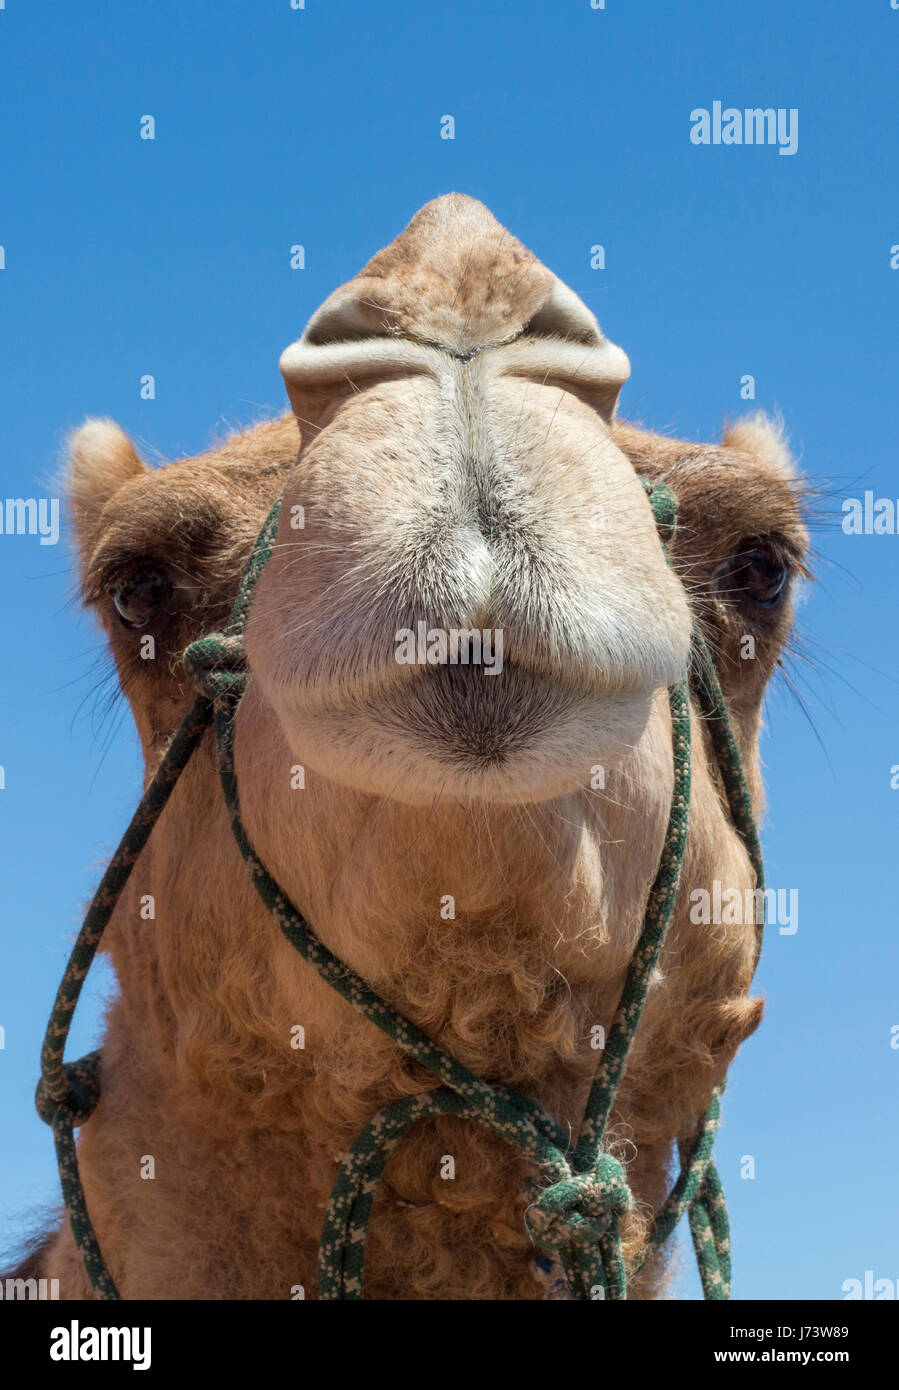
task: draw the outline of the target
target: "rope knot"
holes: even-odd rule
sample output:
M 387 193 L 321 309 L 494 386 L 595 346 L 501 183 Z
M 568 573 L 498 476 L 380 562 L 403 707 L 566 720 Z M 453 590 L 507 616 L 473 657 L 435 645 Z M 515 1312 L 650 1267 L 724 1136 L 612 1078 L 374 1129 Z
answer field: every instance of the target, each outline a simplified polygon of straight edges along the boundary
M 246 668 L 246 655 L 241 635 L 224 632 L 214 632 L 195 641 L 187 647 L 183 655 L 184 664 L 199 691 L 212 701 L 224 695 L 231 693 L 242 694 L 247 679 Z
M 526 1214 L 538 1246 L 556 1251 L 572 1243 L 580 1247 L 593 1246 L 601 1236 L 617 1234 L 618 1220 L 631 1208 L 632 1198 L 622 1165 L 611 1154 L 603 1153 L 599 1157 L 593 1169 L 585 1173 L 574 1173 L 541 1190 Z

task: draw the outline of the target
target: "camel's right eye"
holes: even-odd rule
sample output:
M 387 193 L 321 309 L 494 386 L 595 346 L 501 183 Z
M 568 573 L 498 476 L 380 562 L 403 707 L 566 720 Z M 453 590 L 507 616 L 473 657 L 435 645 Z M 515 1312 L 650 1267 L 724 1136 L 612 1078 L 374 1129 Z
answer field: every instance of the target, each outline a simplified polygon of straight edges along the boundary
M 790 573 L 788 566 L 772 547 L 761 542 L 748 542 L 731 556 L 727 570 L 730 594 L 766 608 L 772 608 L 778 605 L 784 597 Z
M 167 575 L 161 568 L 151 564 L 142 564 L 131 571 L 110 590 L 116 610 L 125 625 L 132 628 L 144 628 L 150 624 L 167 602 L 171 594 L 171 585 Z

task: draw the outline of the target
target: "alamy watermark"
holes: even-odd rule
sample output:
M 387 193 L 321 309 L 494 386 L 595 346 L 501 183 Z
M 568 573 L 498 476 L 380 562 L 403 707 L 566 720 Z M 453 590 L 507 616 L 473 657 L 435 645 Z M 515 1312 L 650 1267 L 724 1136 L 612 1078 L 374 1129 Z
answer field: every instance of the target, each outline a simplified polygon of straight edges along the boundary
M 865 490 L 862 498 L 846 498 L 842 503 L 842 531 L 848 535 L 896 534 L 899 503 L 893 499 L 876 497 L 873 490 Z
M 863 1279 L 851 1278 L 844 1280 L 841 1286 L 845 1301 L 865 1300 L 870 1301 L 895 1301 L 899 1295 L 899 1279 L 895 1280 L 889 1277 L 875 1279 L 874 1271 L 865 1269 Z
M 83 1325 L 75 1318 L 68 1325 L 51 1328 L 49 1354 L 51 1360 L 68 1362 L 89 1361 L 130 1361 L 135 1371 L 151 1369 L 151 1327 L 124 1327 Z
M 414 632 L 411 628 L 398 629 L 395 634 L 395 658 L 398 664 L 461 665 L 483 665 L 485 675 L 496 675 L 501 672 L 503 661 L 503 629 L 430 629 L 425 621 L 419 621 Z
M 747 889 L 724 888 L 719 880 L 714 880 L 710 891 L 704 888 L 693 889 L 690 894 L 690 921 L 698 925 L 716 924 L 733 925 L 750 923 L 756 925 L 777 924 L 781 935 L 794 935 L 798 929 L 798 889 Z
M 60 506 L 58 498 L 6 498 L 0 506 L 0 534 L 39 536 L 41 545 L 56 545 L 59 538 L 59 512 Z
M 4 1280 L 0 1280 L 0 1300 L 11 1301 L 34 1301 L 59 1300 L 59 1279 L 8 1277 Z
M 694 108 L 690 114 L 691 127 L 690 140 L 695 145 L 777 145 L 779 155 L 794 155 L 798 149 L 798 108 L 724 108 L 722 102 L 715 100 L 710 108 Z

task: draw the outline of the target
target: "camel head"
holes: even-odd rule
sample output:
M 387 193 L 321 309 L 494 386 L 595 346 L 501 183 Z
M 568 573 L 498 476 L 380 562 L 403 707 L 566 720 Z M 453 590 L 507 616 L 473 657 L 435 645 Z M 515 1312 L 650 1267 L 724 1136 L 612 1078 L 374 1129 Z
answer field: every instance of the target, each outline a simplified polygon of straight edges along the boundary
M 147 472 L 114 426 L 94 421 L 75 437 L 72 489 L 90 598 L 100 605 L 143 730 L 167 731 L 183 688 L 176 665 L 183 638 L 223 609 L 259 508 L 246 515 L 245 487 L 260 491 L 274 473 L 286 487 L 277 547 L 258 587 L 247 638 L 251 669 L 296 758 L 329 779 L 375 795 L 419 804 L 442 797 L 516 804 L 552 798 L 590 784 L 591 769 L 619 766 L 646 728 L 655 695 L 685 674 L 695 607 L 709 621 L 740 721 L 751 735 L 765 684 L 789 628 L 791 575 L 802 569 L 805 540 L 791 489 L 788 456 L 775 427 L 761 420 L 743 421 L 717 450 L 653 440 L 614 419 L 618 393 L 630 370 L 626 355 L 606 339 L 588 308 L 473 199 L 450 194 L 425 206 L 396 241 L 326 300 L 280 363 L 301 436 L 299 456 L 285 478 L 281 447 L 268 457 L 260 434 L 248 479 L 221 471 L 228 448 L 204 462 Z M 638 473 L 675 482 L 681 507 L 673 569 L 667 565 Z M 157 633 L 165 660 L 134 665 L 134 631 Z
M 90 421 L 72 439 L 69 487 L 85 596 L 104 626 L 152 770 L 194 694 L 181 657 L 193 639 L 222 625 L 262 520 L 283 488 L 276 543 L 255 590 L 245 637 L 251 679 L 236 718 L 241 810 L 257 851 L 327 944 L 470 1067 L 535 1094 L 576 1127 L 578 1088 L 591 1069 L 590 1027 L 611 1018 L 657 864 L 673 786 L 667 687 L 686 676 L 695 620 L 710 641 L 755 800 L 761 801 L 756 748 L 763 692 L 790 633 L 793 582 L 805 569 L 806 541 L 789 454 L 777 426 L 759 415 L 735 423 L 719 445 L 686 444 L 627 425 L 614 412 L 630 364 L 583 303 L 473 199 L 451 194 L 426 205 L 397 239 L 325 302 L 280 360 L 293 414 L 231 438 L 204 455 L 150 470 L 112 422 Z M 232 844 L 210 753 L 196 760 L 157 831 L 135 887 L 166 902 L 151 943 L 118 911 L 112 948 L 126 1001 L 148 990 L 147 952 L 155 953 L 153 1006 L 176 1045 L 159 1043 L 185 1086 L 203 1076 L 180 1120 L 214 1127 L 223 1106 L 200 1100 L 222 1086 L 261 1106 L 295 1094 L 295 1078 L 273 1089 L 290 1018 L 327 1043 L 327 1067 L 309 1062 L 303 1127 L 327 1156 L 307 1179 L 314 1189 L 334 1149 L 320 1092 L 351 1129 L 414 1084 L 397 1070 L 395 1049 L 327 993 L 274 937 Z M 724 804 L 700 721 L 694 720 L 693 801 L 681 903 L 619 1103 L 619 1119 L 646 1154 L 645 1197 L 654 1201 L 670 1140 L 692 1124 L 761 1008 L 746 998 L 754 955 L 752 923 L 691 924 L 686 895 L 698 885 L 753 886 L 752 872 Z M 423 1290 L 447 1288 L 423 1227 L 413 1238 L 397 1213 L 395 1235 Z M 666 557 L 642 480 L 667 482 L 677 496 L 678 523 Z M 393 1179 L 406 1204 L 430 1189 L 412 1159 Z M 465 1287 L 512 1288 L 496 1251 Z M 195 932 L 197 882 L 207 884 L 211 920 Z M 476 1227 L 484 1216 L 470 1190 L 461 1205 Z M 269 1078 L 259 1098 L 247 1077 Z M 440 904 L 454 903 L 451 930 Z

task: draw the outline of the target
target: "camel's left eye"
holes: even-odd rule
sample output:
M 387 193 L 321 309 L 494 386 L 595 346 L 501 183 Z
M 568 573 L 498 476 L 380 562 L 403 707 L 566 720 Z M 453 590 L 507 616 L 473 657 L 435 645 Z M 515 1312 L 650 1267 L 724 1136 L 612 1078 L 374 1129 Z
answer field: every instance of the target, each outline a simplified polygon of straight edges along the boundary
M 728 568 L 727 587 L 733 597 L 742 597 L 764 607 L 775 607 L 784 596 L 790 569 L 769 546 L 753 545 L 739 550 L 733 555 Z
M 145 564 L 133 570 L 112 589 L 111 593 L 116 610 L 125 625 L 134 628 L 143 628 L 149 625 L 169 599 L 171 592 L 170 582 L 164 571 L 156 566 Z

